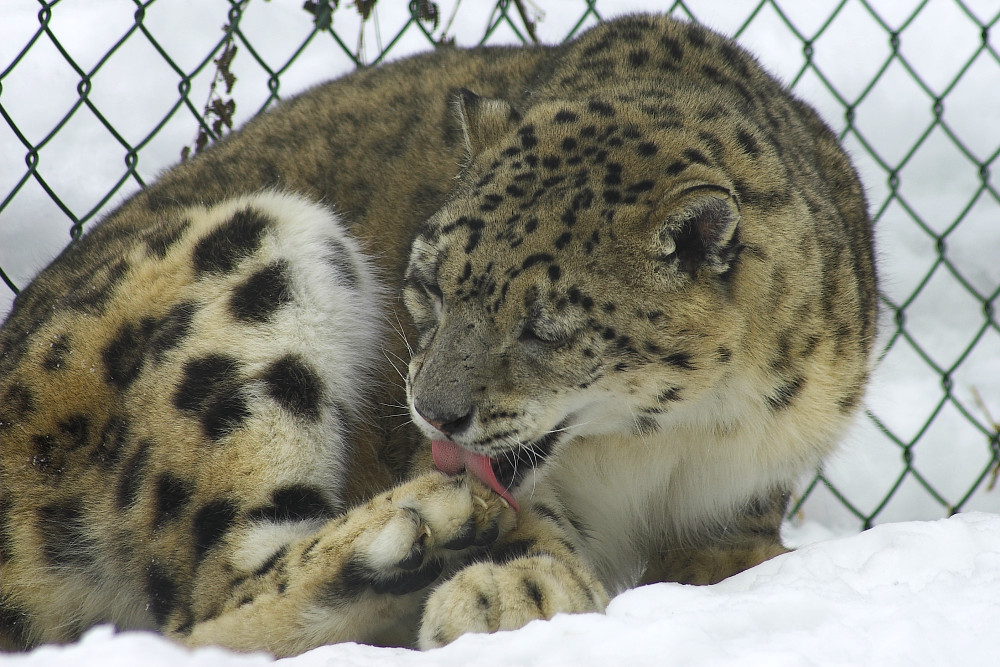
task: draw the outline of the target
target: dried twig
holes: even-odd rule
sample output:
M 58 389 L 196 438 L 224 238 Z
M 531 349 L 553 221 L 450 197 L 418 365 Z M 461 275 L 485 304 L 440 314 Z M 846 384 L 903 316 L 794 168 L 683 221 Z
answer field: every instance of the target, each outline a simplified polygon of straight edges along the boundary
M 303 9 L 314 16 L 314 24 L 318 30 L 325 30 L 329 28 L 332 23 L 332 16 L 333 12 L 337 7 L 339 0 L 332 0 L 332 7 L 331 0 L 320 0 L 316 1 L 308 0 L 303 4 Z
M 535 19 L 529 18 L 529 14 L 525 6 L 524 0 L 515 0 L 515 5 L 522 20 L 529 36 L 532 42 L 537 44 L 539 41 L 536 32 L 536 23 Z
M 993 418 L 985 403 L 976 387 L 972 386 L 971 391 L 974 402 L 984 414 L 994 432 L 994 436 L 1000 436 L 1000 423 Z M 987 486 L 987 490 L 991 491 L 997 486 L 998 478 L 1000 475 L 1000 459 L 994 463 L 989 484 Z
M 203 112 L 204 122 L 199 124 L 198 132 L 194 142 L 194 153 L 200 153 L 212 140 L 221 137 L 225 130 L 233 128 L 233 117 L 236 107 L 235 101 L 231 96 L 232 90 L 237 78 L 231 71 L 230 67 L 237 53 L 237 47 L 234 43 L 234 30 L 227 24 L 222 27 L 226 34 L 222 52 L 215 61 L 216 69 Z M 181 152 L 181 159 L 185 160 L 191 155 L 192 146 L 185 146 Z M 220 81 L 225 87 L 225 97 L 218 92 Z M 205 126 L 211 122 L 211 135 Z
M 440 21 L 440 10 L 436 2 L 429 0 L 415 0 L 412 5 L 414 15 L 419 21 L 432 23 L 432 31 L 437 29 Z M 456 4 L 456 11 L 460 0 Z M 454 9 L 452 16 L 454 19 Z
M 458 11 L 462 0 L 456 0 L 449 17 L 437 41 L 438 45 L 454 44 L 455 36 L 447 37 Z

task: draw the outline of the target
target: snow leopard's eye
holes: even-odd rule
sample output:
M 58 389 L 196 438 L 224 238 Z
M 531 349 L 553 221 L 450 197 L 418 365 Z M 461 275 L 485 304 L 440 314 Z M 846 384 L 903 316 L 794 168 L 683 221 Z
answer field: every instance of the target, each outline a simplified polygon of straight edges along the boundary
M 423 337 L 435 328 L 440 318 L 443 307 L 443 293 L 435 281 L 427 281 L 414 274 L 407 276 L 404 282 L 403 295 L 404 303 L 408 310 L 419 333 Z
M 436 315 L 440 315 L 440 311 L 443 304 L 443 294 L 440 288 L 436 282 L 421 282 L 417 282 L 417 287 L 422 293 L 424 298 L 432 305 Z
M 570 339 L 572 334 L 548 319 L 541 317 L 533 317 L 525 323 L 518 338 L 519 343 L 541 345 L 549 347 L 558 347 L 566 344 Z

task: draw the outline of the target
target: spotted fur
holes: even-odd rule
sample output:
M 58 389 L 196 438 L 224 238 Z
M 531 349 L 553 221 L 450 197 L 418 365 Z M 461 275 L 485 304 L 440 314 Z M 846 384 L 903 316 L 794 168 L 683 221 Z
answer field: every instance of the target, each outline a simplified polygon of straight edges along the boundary
M 512 628 L 556 613 L 602 610 L 610 594 L 644 581 L 714 582 L 782 552 L 779 525 L 795 481 L 829 454 L 860 402 L 868 373 L 875 305 L 871 229 L 857 177 L 828 128 L 732 42 L 699 27 L 659 17 L 635 16 L 606 23 L 559 47 L 438 51 L 336 80 L 279 106 L 196 158 L 173 168 L 74 243 L 23 291 L 0 332 L 0 638 L 7 649 L 73 639 L 96 622 L 157 630 L 191 645 L 215 644 L 287 655 L 339 640 L 440 646 L 465 632 Z M 517 515 L 476 479 L 432 472 L 426 438 L 446 439 L 488 457 L 521 506 Z

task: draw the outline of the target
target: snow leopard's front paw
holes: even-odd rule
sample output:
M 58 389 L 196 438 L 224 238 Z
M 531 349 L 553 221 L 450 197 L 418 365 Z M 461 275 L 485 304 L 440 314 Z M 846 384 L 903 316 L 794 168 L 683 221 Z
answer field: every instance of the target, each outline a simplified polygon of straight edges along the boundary
M 463 475 L 448 477 L 436 471 L 413 479 L 378 497 L 352 513 L 363 529 L 353 540 L 353 556 L 344 566 L 341 576 L 343 588 L 401 595 L 422 589 L 437 579 L 447 565 L 467 549 L 487 546 L 509 530 L 514 521 L 513 513 L 503 501 L 475 479 L 468 479 Z
M 589 571 L 579 563 L 565 561 L 546 554 L 520 557 L 503 564 L 484 562 L 466 567 L 436 589 L 426 603 L 419 636 L 420 647 L 425 649 L 446 645 L 465 633 L 518 629 L 534 619 L 548 619 L 558 613 L 602 612 L 609 600 L 606 590 Z

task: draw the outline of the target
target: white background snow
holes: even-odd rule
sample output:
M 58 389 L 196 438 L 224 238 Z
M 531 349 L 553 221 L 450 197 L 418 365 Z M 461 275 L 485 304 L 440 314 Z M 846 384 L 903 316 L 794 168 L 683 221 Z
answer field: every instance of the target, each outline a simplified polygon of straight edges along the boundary
M 509 665 L 706 664 L 783 665 L 816 664 L 927 665 L 997 664 L 996 629 L 1000 623 L 1000 489 L 990 490 L 990 437 L 1000 416 L 1000 334 L 953 272 L 981 294 L 995 295 L 1000 285 L 1000 170 L 994 162 L 983 172 L 966 158 L 956 140 L 977 160 L 990 162 L 1000 150 L 1000 43 L 991 35 L 991 51 L 982 49 L 981 30 L 968 14 L 987 24 L 997 15 L 996 0 L 936 0 L 880 0 L 867 3 L 898 36 L 902 61 L 892 58 L 889 34 L 859 0 L 849 0 L 812 45 L 814 61 L 828 82 L 855 108 L 854 129 L 844 140 L 862 174 L 875 213 L 884 292 L 894 304 L 910 300 L 905 317 L 910 339 L 896 339 L 879 366 L 867 400 L 872 413 L 912 450 L 915 469 L 950 505 L 973 511 L 940 521 L 949 512 L 905 469 L 902 449 L 862 418 L 826 471 L 833 485 L 865 516 L 875 512 L 876 529 L 855 535 L 862 522 L 821 485 L 812 492 L 785 538 L 805 547 L 713 587 L 699 588 L 662 584 L 628 592 L 615 599 L 606 615 L 564 617 L 495 636 L 470 636 L 430 654 L 350 645 L 323 647 L 284 663 L 291 665 Z M 80 78 L 44 35 L 9 73 L 7 68 L 39 28 L 39 4 L 30 0 L 3 0 L 0 11 L 0 105 L 30 143 L 44 139 L 78 100 Z M 127 142 L 139 144 L 177 101 L 177 76 L 140 33 L 106 60 L 92 80 L 89 98 Z M 125 151 L 85 106 L 40 151 L 38 174 L 76 216 L 85 216 L 125 175 Z M 760 6 L 740 41 L 810 101 L 838 131 L 845 126 L 845 108 L 806 64 L 801 43 L 778 17 L 773 3 L 752 0 L 690 0 L 686 4 L 700 20 L 730 35 Z M 71 647 L 44 647 L 26 656 L 2 656 L 3 665 L 257 665 L 272 662 L 266 656 L 239 656 L 212 649 L 189 653 L 155 636 L 97 628 Z M 0 215 L 0 265 L 22 287 L 68 240 L 69 221 L 35 178 L 28 178 Z M 146 10 L 143 25 L 186 72 L 192 69 L 219 40 L 229 4 L 222 0 L 159 0 Z M 135 23 L 136 3 L 123 0 L 56 3 L 49 27 L 79 66 L 88 73 Z M 239 27 L 266 63 L 281 68 L 308 35 L 311 26 L 299 0 L 251 1 Z M 281 77 L 282 97 L 349 70 L 351 64 L 329 37 L 316 37 Z M 333 25 L 354 50 L 362 33 L 368 61 L 394 37 L 406 19 L 404 0 L 380 0 L 377 29 L 360 29 L 357 14 L 344 0 Z M 192 143 L 197 125 L 183 108 L 139 152 L 138 173 L 146 182 L 178 159 L 181 147 Z M 233 67 L 238 122 L 250 117 L 267 99 L 267 76 L 242 45 Z M 580 0 L 529 0 L 527 7 L 541 11 L 538 33 L 544 42 L 561 41 L 586 8 Z M 15 188 L 26 174 L 26 149 L 7 123 L 0 121 L 0 199 Z M 778 5 L 801 35 L 813 37 L 840 2 L 788 0 Z M 462 45 L 479 40 L 492 2 L 463 0 L 448 31 Z M 604 19 L 634 9 L 655 10 L 668 2 L 598 0 L 597 7 Z M 390 52 L 393 58 L 427 48 L 427 40 L 411 28 Z M 193 83 L 192 104 L 200 108 L 207 96 L 212 67 Z M 935 239 L 918 222 L 935 234 L 948 233 L 942 245 L 954 268 L 938 263 Z M 118 204 L 139 185 L 127 177 L 104 210 Z M 489 43 L 514 43 L 515 35 L 504 25 Z M 942 124 L 934 123 L 934 97 L 942 96 Z M 10 295 L 0 285 L 0 314 L 10 309 Z M 889 169 L 897 169 L 899 199 L 893 198 Z M 455 2 L 439 2 L 445 23 Z M 949 372 L 948 392 L 933 364 Z M 914 82 L 905 65 L 916 70 L 927 89 Z M 884 344 L 894 325 L 886 315 Z M 885 67 L 874 88 L 865 87 Z M 898 482 L 888 504 L 879 505 Z

